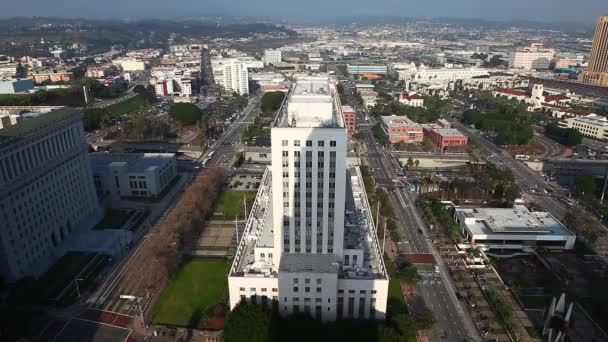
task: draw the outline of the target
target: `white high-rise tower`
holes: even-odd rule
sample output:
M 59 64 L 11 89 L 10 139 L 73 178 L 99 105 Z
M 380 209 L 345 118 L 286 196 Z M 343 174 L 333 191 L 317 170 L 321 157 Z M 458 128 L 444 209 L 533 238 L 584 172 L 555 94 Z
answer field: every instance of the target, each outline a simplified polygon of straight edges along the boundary
M 297 78 L 272 128 L 272 165 L 265 174 L 237 251 L 229 277 L 230 304 L 232 308 L 242 299 L 268 306 L 272 306 L 282 314 L 305 312 L 325 321 L 338 318 L 383 319 L 385 315 L 388 281 L 360 172 L 357 167 L 348 167 L 346 162 L 347 134 L 335 85 L 326 77 Z

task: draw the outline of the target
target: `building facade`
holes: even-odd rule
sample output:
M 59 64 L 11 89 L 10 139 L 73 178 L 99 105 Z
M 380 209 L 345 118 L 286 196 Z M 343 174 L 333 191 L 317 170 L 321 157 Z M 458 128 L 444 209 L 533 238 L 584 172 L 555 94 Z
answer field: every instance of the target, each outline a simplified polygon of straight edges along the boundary
M 456 129 L 450 128 L 441 128 L 440 126 L 433 124 L 424 127 L 424 133 L 425 137 L 429 139 L 435 147 L 436 146 L 443 153 L 449 147 L 453 147 L 466 146 L 468 141 L 468 137 L 460 132 Z
M 155 198 L 162 194 L 177 176 L 177 164 L 175 155 L 171 153 L 116 154 L 98 153 L 91 153 L 91 160 L 95 185 L 98 194 L 102 197 L 110 196 L 117 199 L 124 197 L 136 197 Z
M 399 99 L 398 98 L 399 103 L 415 107 L 424 107 L 424 98 L 422 95 L 418 94 L 407 95 L 405 94 L 400 94 Z
M 343 115 L 345 124 L 347 128 L 347 133 L 348 137 L 352 137 L 352 135 L 356 132 L 356 128 L 357 118 L 356 111 L 350 106 L 342 106 L 341 110 Z
M 327 78 L 304 77 L 296 80 L 272 129 L 271 167 L 265 173 L 229 274 L 230 308 L 245 300 L 273 308 L 283 315 L 305 313 L 326 322 L 341 318 L 364 319 L 385 319 L 388 280 L 359 169 L 346 167 L 347 133 L 336 88 Z
M 563 128 L 572 128 L 577 130 L 586 137 L 603 141 L 608 140 L 608 119 L 604 116 L 593 114 L 589 114 L 584 116 L 569 117 L 559 122 L 558 125 Z
M 2 274 L 6 280 L 13 281 L 25 276 L 41 276 L 53 261 L 60 257 L 60 245 L 74 234 L 87 230 L 99 221 L 103 215 L 95 191 L 88 152 L 83 129 L 81 112 L 74 109 L 60 109 L 27 119 L 14 125 L 0 129 L 0 228 L 0 249 Z
M 348 74 L 353 75 L 363 75 L 367 74 L 374 75 L 386 75 L 388 71 L 388 67 L 385 65 L 351 65 L 347 65 L 347 70 Z
M 264 64 L 273 64 L 282 62 L 282 54 L 281 50 L 273 49 L 266 49 L 264 53 Z
M 227 92 L 235 92 L 241 95 L 247 95 L 249 92 L 249 73 L 246 64 L 241 62 L 235 58 L 219 58 L 215 59 L 212 59 L 212 69 L 215 82 L 223 87 Z
M 549 69 L 552 60 L 555 54 L 555 49 L 542 48 L 542 44 L 537 43 L 533 43 L 528 47 L 520 48 L 510 53 L 509 58 L 509 67 L 514 68 L 528 70 L 545 70 Z
M 422 126 L 405 116 L 399 116 L 393 115 L 391 116 L 382 116 L 382 126 L 385 132 L 388 136 L 391 143 L 397 143 L 401 142 L 408 143 L 413 143 L 422 142 L 424 137 Z
M 608 16 L 601 16 L 598 21 L 595 32 L 593 42 L 588 68 L 580 75 L 580 80 L 586 83 L 607 86 L 608 84 Z

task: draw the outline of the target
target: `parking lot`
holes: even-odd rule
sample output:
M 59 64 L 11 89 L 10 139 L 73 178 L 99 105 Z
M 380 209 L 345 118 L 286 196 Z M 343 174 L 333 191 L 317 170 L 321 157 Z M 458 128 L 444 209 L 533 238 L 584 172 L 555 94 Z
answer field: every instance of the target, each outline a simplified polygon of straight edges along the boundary
M 257 191 L 260 185 L 261 180 L 263 175 L 256 173 L 238 173 L 231 177 L 228 187 L 228 189 L 233 190 L 242 190 Z

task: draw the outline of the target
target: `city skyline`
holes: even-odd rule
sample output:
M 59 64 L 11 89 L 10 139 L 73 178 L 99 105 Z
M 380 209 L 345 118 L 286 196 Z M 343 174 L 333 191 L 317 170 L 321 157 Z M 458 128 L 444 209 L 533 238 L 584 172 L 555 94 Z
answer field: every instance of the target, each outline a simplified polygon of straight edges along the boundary
M 0 18 L 7 18 L 19 16 L 47 16 L 67 18 L 72 17 L 98 19 L 140 19 L 147 18 L 170 19 L 183 17 L 220 16 L 224 15 L 258 17 L 286 21 L 336 19 L 352 17 L 385 16 L 429 19 L 435 18 L 480 19 L 495 21 L 530 21 L 547 22 L 551 21 L 585 23 L 595 22 L 598 16 L 608 14 L 608 9 L 602 0 L 585 0 L 585 6 L 575 2 L 542 0 L 531 3 L 524 0 L 517 0 L 501 3 L 489 3 L 478 0 L 455 3 L 445 0 L 432 0 L 421 4 L 413 1 L 383 0 L 379 3 L 356 3 L 340 0 L 329 3 L 318 1 L 296 2 L 288 6 L 276 0 L 266 0 L 255 2 L 239 1 L 228 3 L 217 1 L 213 1 L 202 4 L 192 0 L 184 0 L 168 3 L 138 0 L 126 2 L 111 1 L 102 4 L 84 3 L 73 0 L 61 0 L 50 3 L 40 1 L 35 7 L 30 3 L 15 2 L 5 6 Z

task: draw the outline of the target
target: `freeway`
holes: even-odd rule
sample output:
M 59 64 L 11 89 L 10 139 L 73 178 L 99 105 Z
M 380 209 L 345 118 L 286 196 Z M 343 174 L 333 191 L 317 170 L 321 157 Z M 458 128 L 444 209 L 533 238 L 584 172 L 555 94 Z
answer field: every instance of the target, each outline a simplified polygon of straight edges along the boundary
M 401 223 L 399 226 L 402 242 L 409 244 L 412 253 L 429 253 L 433 255 L 439 268 L 439 273 L 425 274 L 422 285 L 417 288 L 425 303 L 435 314 L 437 322 L 429 332 L 429 337 L 433 340 L 438 340 L 447 333 L 449 341 L 456 341 L 469 340 L 472 336 L 477 340 L 481 340 L 470 318 L 457 299 L 453 284 L 447 269 L 435 247 L 427 236 L 428 232 L 426 226 L 420 217 L 415 204 L 415 197 L 404 189 L 396 189 L 389 192 L 389 197 L 397 219 Z M 394 171 L 399 168 L 397 160 L 376 142 L 371 130 L 367 130 L 364 155 L 372 171 L 372 174 L 378 185 L 394 185 L 395 181 L 402 182 Z

